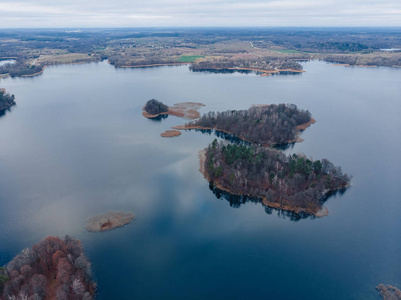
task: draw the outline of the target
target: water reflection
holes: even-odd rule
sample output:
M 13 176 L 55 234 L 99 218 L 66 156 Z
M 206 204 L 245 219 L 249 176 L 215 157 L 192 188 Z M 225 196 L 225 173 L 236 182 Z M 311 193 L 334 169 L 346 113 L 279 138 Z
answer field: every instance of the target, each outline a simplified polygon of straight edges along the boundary
M 164 119 L 167 119 L 168 118 L 168 114 L 161 114 L 163 115 L 159 115 L 155 117 L 146 118 L 153 121 L 159 122 Z
M 266 214 L 270 215 L 274 212 L 277 212 L 277 216 L 283 219 L 287 218 L 295 222 L 299 221 L 303 219 L 317 219 L 314 215 L 302 212 L 300 213 L 295 213 L 290 211 L 279 209 L 269 207 L 262 203 L 262 201 L 260 198 L 245 196 L 247 195 L 235 195 L 228 192 L 220 189 L 213 184 L 213 182 L 209 182 L 209 188 L 213 193 L 217 199 L 224 199 L 229 202 L 229 205 L 234 208 L 239 208 L 246 203 L 260 203 L 264 207 Z M 344 195 L 348 188 L 342 188 L 337 190 L 329 192 L 321 199 L 322 206 L 328 199 L 334 197 L 334 199 L 337 195 L 341 196 Z
M 272 147 L 277 150 L 284 151 L 294 148 L 295 144 L 296 143 L 286 143 L 282 144 L 278 144 L 274 146 Z
M 246 141 L 245 141 L 241 139 L 235 135 L 231 134 L 221 131 L 214 129 L 186 129 L 192 131 L 199 132 L 205 135 L 210 135 L 213 133 L 218 137 L 226 140 L 232 143 L 234 143 L 244 145 L 252 145 L 253 143 Z
M 221 74 L 231 74 L 236 73 L 245 74 L 249 74 L 262 75 L 266 74 L 265 72 L 249 70 L 245 70 L 235 69 L 236 70 L 230 69 L 191 69 L 192 72 L 206 73 Z M 300 72 L 284 71 L 280 71 L 276 73 L 266 73 L 269 75 L 299 75 L 303 74 Z
M 11 113 L 12 109 L 12 107 L 15 107 L 16 105 L 16 103 L 13 103 L 12 105 L 7 108 L 4 109 L 0 111 L 0 118 L 5 116 L 7 113 Z
M 236 73 L 247 74 L 256 73 L 255 71 L 245 70 L 240 70 L 222 69 L 202 69 L 198 70 L 194 69 L 191 69 L 192 72 L 206 73 L 223 74 L 232 74 L 238 72 Z M 260 76 L 260 74 L 262 73 L 258 72 Z

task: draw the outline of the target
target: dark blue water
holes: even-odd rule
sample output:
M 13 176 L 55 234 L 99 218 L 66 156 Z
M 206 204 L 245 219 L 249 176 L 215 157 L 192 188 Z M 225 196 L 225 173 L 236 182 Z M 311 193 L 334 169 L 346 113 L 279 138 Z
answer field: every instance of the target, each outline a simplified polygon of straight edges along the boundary
M 93 276 L 99 286 L 99 299 L 377 299 L 376 284 L 387 283 L 401 287 L 401 163 L 399 130 L 401 126 L 401 70 L 389 68 L 357 68 L 334 66 L 319 62 L 304 63 L 307 72 L 297 76 L 260 77 L 253 74 L 214 74 L 190 72 L 186 66 L 137 69 L 116 69 L 105 63 L 50 67 L 39 77 L 1 80 L 0 85 L 16 96 L 17 105 L 0 118 L 0 266 L 23 250 L 48 235 L 70 235 L 81 240 L 93 264 Z M 174 116 L 156 123 L 141 116 L 143 104 L 152 97 L 169 104 L 189 101 L 206 103 L 201 112 L 234 109 L 247 109 L 251 104 L 268 103 L 292 103 L 310 111 L 317 122 L 301 134 L 305 141 L 297 144 L 286 152 L 302 152 L 316 159 L 327 158 L 353 176 L 352 186 L 344 195 L 331 198 L 325 203 L 330 215 L 320 219 L 305 219 L 295 222 L 275 211 L 269 216 L 260 204 L 246 203 L 238 208 L 231 208 L 228 201 L 216 198 L 199 171 L 198 151 L 206 147 L 215 137 L 195 132 L 185 132 L 178 138 L 162 139 L 160 133 L 184 121 Z M 125 210 L 134 212 L 138 219 L 124 228 L 102 234 L 85 232 L 85 219 L 111 210 Z

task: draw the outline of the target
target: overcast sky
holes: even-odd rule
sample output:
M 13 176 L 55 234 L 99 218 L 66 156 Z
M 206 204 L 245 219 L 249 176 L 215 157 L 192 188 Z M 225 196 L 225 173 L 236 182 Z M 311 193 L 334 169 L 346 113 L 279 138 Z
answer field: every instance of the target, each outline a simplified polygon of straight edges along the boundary
M 333 26 L 401 26 L 401 0 L 254 0 L 243 1 L 237 0 L 103 0 L 18 0 L 6 1 L 0 0 L 0 28 L 14 28 L 73 27 L 77 28 L 92 27 L 130 27 L 167 26 L 171 27 L 206 26 Z

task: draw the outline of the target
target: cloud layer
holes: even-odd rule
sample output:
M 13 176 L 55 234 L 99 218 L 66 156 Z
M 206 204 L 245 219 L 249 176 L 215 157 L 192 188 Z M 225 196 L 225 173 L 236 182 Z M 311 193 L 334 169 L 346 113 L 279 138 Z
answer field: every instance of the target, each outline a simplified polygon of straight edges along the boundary
M 396 0 L 263 0 L 250 0 L 246 1 L 230 0 L 113 0 L 58 0 L 24 0 L 0 1 L 1 28 L 46 27 L 122 27 L 167 26 L 179 27 L 198 26 L 401 26 L 401 0 Z

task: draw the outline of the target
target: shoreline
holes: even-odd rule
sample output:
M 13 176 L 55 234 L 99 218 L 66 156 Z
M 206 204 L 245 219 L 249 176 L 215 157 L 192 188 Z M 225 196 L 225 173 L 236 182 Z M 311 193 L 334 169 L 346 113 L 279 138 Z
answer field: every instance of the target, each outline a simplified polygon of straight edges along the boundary
M 70 65 L 85 64 L 96 62 L 101 62 L 101 60 L 93 60 L 93 61 L 75 62 L 61 63 L 45 65 L 42 67 L 41 71 L 38 72 L 33 74 L 27 74 L 16 76 L 15 77 L 15 78 L 22 77 L 32 77 L 37 76 L 42 74 L 47 67 L 52 66 Z M 7 73 L 5 74 L 0 74 L 0 76 L 3 75 L 5 76 L 1 77 L 0 78 L 6 78 L 11 76 Z
M 31 77 L 39 75 L 43 73 L 45 68 L 48 66 L 43 66 L 41 71 L 38 72 L 33 74 L 20 75 L 20 77 Z
M 149 67 L 166 66 L 182 65 L 186 65 L 191 63 L 187 63 L 183 62 L 182 63 L 178 62 L 176 63 L 166 63 L 152 64 L 144 65 L 126 66 L 114 66 L 117 68 L 144 68 Z M 107 63 L 111 64 L 110 62 Z
M 247 71 L 251 71 L 263 73 L 259 76 L 269 76 L 273 74 L 277 74 L 281 72 L 285 72 L 302 73 L 307 72 L 304 70 L 286 69 L 270 70 L 266 70 L 254 68 L 246 68 L 236 67 L 222 68 L 214 67 L 216 68 L 200 69 L 192 69 L 192 71 L 198 71 L 217 70 L 227 70 L 236 71 L 236 70 L 240 71 L 242 70 Z
M 261 146 L 267 147 L 271 147 L 282 144 L 288 144 L 297 142 L 301 142 L 304 140 L 300 138 L 299 139 L 299 134 L 304 130 L 313 124 L 317 122 L 316 121 L 315 119 L 311 118 L 312 119 L 308 122 L 303 124 L 298 125 L 296 128 L 298 132 L 297 137 L 293 140 L 288 141 L 284 143 L 277 144 L 272 144 L 272 145 L 254 142 L 246 139 L 244 137 L 240 136 L 228 131 L 211 127 L 206 127 L 191 125 L 181 125 L 173 126 L 172 128 L 176 130 L 197 130 L 195 129 L 204 130 L 214 130 L 228 134 L 232 135 L 244 141 L 249 143 L 263 145 Z

